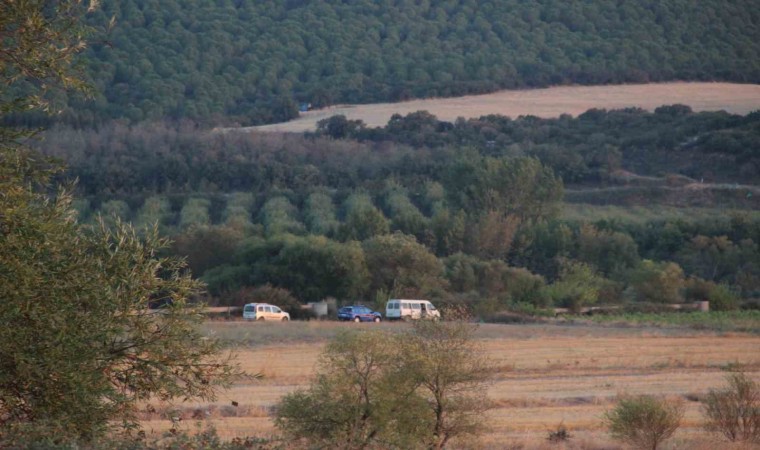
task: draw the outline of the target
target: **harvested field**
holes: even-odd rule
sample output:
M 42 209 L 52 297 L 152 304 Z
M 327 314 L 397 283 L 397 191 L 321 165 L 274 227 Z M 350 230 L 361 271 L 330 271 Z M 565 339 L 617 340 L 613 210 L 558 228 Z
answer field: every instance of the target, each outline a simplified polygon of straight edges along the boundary
M 639 107 L 650 111 L 661 105 L 686 104 L 696 111 L 724 110 L 731 113 L 744 114 L 760 109 L 760 85 L 723 83 L 692 83 L 679 82 L 631 85 L 589 86 L 567 86 L 539 89 L 502 91 L 490 94 L 468 96 L 453 98 L 439 98 L 393 103 L 358 105 L 341 105 L 302 113 L 299 118 L 289 122 L 241 129 L 247 130 L 287 132 L 301 132 L 314 130 L 318 121 L 334 115 L 341 114 L 352 120 L 360 119 L 371 127 L 384 126 L 395 112 L 404 115 L 421 110 L 427 110 L 442 120 L 453 121 L 460 117 L 469 118 L 492 114 L 498 114 L 514 117 L 522 115 L 532 115 L 540 117 L 557 117 L 563 114 L 578 115 L 592 108 L 616 109 L 630 107 Z
M 610 408 L 619 393 L 680 396 L 686 400 L 686 414 L 683 426 L 665 448 L 732 448 L 702 430 L 699 400 L 712 388 L 722 387 L 728 369 L 740 367 L 760 382 L 760 336 L 735 333 L 730 334 L 671 328 L 641 328 L 576 325 L 490 325 L 481 325 L 478 331 L 479 342 L 498 370 L 489 393 L 495 407 L 486 417 L 491 431 L 471 448 L 555 448 L 546 441 L 547 433 L 564 423 L 573 437 L 565 448 L 622 448 L 609 439 L 601 424 L 601 415 Z M 264 379 L 241 381 L 212 404 L 178 404 L 186 430 L 193 430 L 197 418 L 216 427 L 222 437 L 252 436 L 268 437 L 276 433 L 268 414 L 281 396 L 298 388 L 307 386 L 313 374 L 319 353 L 327 338 L 344 328 L 376 329 L 374 324 L 305 323 L 273 324 L 225 323 L 210 323 L 210 328 L 239 347 L 239 360 L 246 371 L 264 373 Z M 168 407 L 155 405 L 159 412 L 145 415 L 143 424 L 148 432 L 159 433 L 172 425 L 160 414 Z M 407 324 L 380 324 L 384 330 L 403 332 Z M 268 343 L 255 338 L 259 334 L 268 338 Z

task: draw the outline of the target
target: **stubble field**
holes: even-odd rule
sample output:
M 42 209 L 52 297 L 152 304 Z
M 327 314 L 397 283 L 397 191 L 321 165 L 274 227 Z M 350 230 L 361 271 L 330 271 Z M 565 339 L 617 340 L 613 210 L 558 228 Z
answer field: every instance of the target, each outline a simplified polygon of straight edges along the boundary
M 563 424 L 573 437 L 563 447 L 583 449 L 623 448 L 609 438 L 601 424 L 601 415 L 611 407 L 619 394 L 656 394 L 683 398 L 687 404 L 683 425 L 665 448 L 675 449 L 750 448 L 739 446 L 730 446 L 702 430 L 699 400 L 712 388 L 722 388 L 728 370 L 740 368 L 760 382 L 760 337 L 753 334 L 721 333 L 662 327 L 609 327 L 582 325 L 508 325 L 486 324 L 478 328 L 477 341 L 496 367 L 496 375 L 487 391 L 494 407 L 484 419 L 490 430 L 477 442 L 458 442 L 454 448 L 557 448 L 546 440 L 548 433 Z M 273 437 L 277 434 L 269 414 L 282 395 L 308 385 L 314 373 L 319 354 L 325 342 L 340 330 L 348 328 L 373 329 L 380 328 L 394 332 L 404 332 L 407 324 L 343 324 L 331 322 L 294 322 L 285 324 L 229 322 L 211 322 L 208 328 L 236 348 L 239 361 L 246 371 L 265 375 L 261 380 L 242 380 L 220 396 L 216 402 L 175 405 L 176 412 L 166 405 L 153 404 L 158 412 L 144 415 L 143 425 L 148 433 L 158 435 L 172 426 L 169 416 L 182 417 L 181 427 L 189 431 L 199 426 L 213 426 L 223 438 L 248 436 Z
M 690 105 L 694 111 L 724 110 L 736 114 L 745 114 L 760 109 L 760 85 L 754 84 L 676 82 L 628 85 L 590 86 L 565 86 L 537 89 L 501 91 L 489 94 L 449 98 L 435 98 L 392 103 L 357 105 L 339 105 L 303 113 L 299 118 L 285 123 L 243 128 L 245 130 L 289 132 L 315 131 L 318 120 L 341 114 L 352 120 L 361 120 L 370 127 L 385 126 L 392 115 L 396 113 L 404 115 L 421 110 L 429 111 L 441 120 L 454 121 L 459 117 L 470 118 L 493 114 L 505 115 L 514 118 L 521 115 L 531 115 L 546 118 L 568 114 L 576 116 L 592 108 L 617 109 L 631 107 L 638 107 L 651 111 L 662 105 L 679 104 Z

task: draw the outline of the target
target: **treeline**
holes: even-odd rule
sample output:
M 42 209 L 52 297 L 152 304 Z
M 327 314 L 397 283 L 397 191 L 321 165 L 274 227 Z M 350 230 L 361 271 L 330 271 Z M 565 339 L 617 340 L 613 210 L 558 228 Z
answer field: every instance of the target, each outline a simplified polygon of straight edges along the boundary
M 446 123 L 424 112 L 394 117 L 386 127 L 370 129 L 341 117 L 329 118 L 310 136 L 203 132 L 189 122 L 130 125 L 118 121 L 89 132 L 60 126 L 45 134 L 45 153 L 69 161 L 68 177 L 78 177 L 82 198 L 77 205 L 82 221 L 93 222 L 100 213 L 108 223 L 117 216 L 141 227 L 157 223 L 162 234 L 174 237 L 173 254 L 187 256 L 192 271 L 206 280 L 213 302 L 239 304 L 256 298 L 288 305 L 334 297 L 343 302 L 372 301 L 394 296 L 424 296 L 443 302 L 466 304 L 484 317 L 508 308 L 533 310 L 550 306 L 580 307 L 600 303 L 660 304 L 707 298 L 717 308 L 730 309 L 760 295 L 760 229 L 753 186 L 736 185 L 736 181 L 757 183 L 760 115 L 736 116 L 723 113 L 692 113 L 687 106 L 669 106 L 650 113 L 640 110 L 592 110 L 576 118 L 565 116 L 555 119 L 490 117 Z M 620 220 L 564 220 L 560 212 L 566 183 L 576 192 L 593 192 L 639 185 L 652 190 L 699 193 L 703 206 L 713 207 L 714 215 L 635 222 Z M 707 185 L 712 182 L 729 185 L 736 204 L 747 211 L 722 215 L 725 204 Z M 637 204 L 656 206 L 657 196 L 641 198 Z
M 519 88 L 566 84 L 634 83 L 669 80 L 720 80 L 760 83 L 760 11 L 753 0 L 702 0 L 697 8 L 686 2 L 671 0 L 654 2 L 518 1 L 485 2 L 476 0 L 416 1 L 296 1 L 254 2 L 236 1 L 198 2 L 183 0 L 104 0 L 88 21 L 100 31 L 115 17 L 115 27 L 93 36 L 85 56 L 86 71 L 98 94 L 92 102 L 77 97 L 57 99 L 68 106 L 61 120 L 81 126 L 121 117 L 133 121 L 188 118 L 206 123 L 258 124 L 295 118 L 301 102 L 316 107 L 343 102 L 362 103 L 488 92 L 504 88 Z M 16 119 L 29 125 L 46 121 L 42 115 Z
M 385 127 L 367 128 L 361 122 L 335 116 L 321 122 L 316 133 L 309 136 L 237 133 L 208 133 L 188 121 L 172 124 L 162 122 L 133 125 L 113 121 L 94 130 L 79 130 L 59 125 L 46 133 L 43 147 L 48 155 L 60 157 L 69 164 L 68 175 L 79 180 L 80 192 L 97 203 L 102 199 L 121 198 L 135 205 L 149 195 L 245 191 L 266 197 L 268 191 L 291 190 L 303 197 L 312 187 L 381 189 L 387 179 L 396 177 L 417 196 L 427 181 L 443 182 L 455 164 L 485 158 L 536 158 L 575 190 L 585 187 L 675 188 L 693 183 L 727 185 L 755 184 L 760 177 L 760 113 L 741 116 L 720 112 L 693 113 L 686 105 L 663 106 L 652 113 L 640 109 L 590 110 L 576 118 L 566 115 L 550 120 L 525 115 L 515 119 L 494 115 L 449 123 L 423 111 L 403 116 L 394 115 Z M 743 189 L 734 189 L 738 206 L 756 207 L 756 198 Z M 613 203 L 620 200 L 611 195 L 605 200 Z
M 661 106 L 651 113 L 639 108 L 629 108 L 618 110 L 591 109 L 575 118 L 567 114 L 550 120 L 531 116 L 521 116 L 515 119 L 498 115 L 483 116 L 476 119 L 459 119 L 453 123 L 439 120 L 427 111 L 421 111 L 403 116 L 395 114 L 385 127 L 369 128 L 359 120 L 349 120 L 344 116 L 333 116 L 318 123 L 316 135 L 367 142 L 391 142 L 417 147 L 439 148 L 452 146 L 474 148 L 481 154 L 497 156 L 527 155 L 537 158 L 550 167 L 569 185 L 606 184 L 650 185 L 659 183 L 652 178 L 634 177 L 621 171 L 652 177 L 673 176 L 668 182 L 672 185 L 697 180 L 703 183 L 756 183 L 760 174 L 760 132 L 760 111 L 744 116 L 729 114 L 723 111 L 695 113 L 686 105 Z
M 406 190 L 391 182 L 377 197 L 361 191 L 352 193 L 339 202 L 337 193 L 314 191 L 300 205 L 283 195 L 272 197 L 256 210 L 251 194 L 239 193 L 226 196 L 226 200 L 190 197 L 176 213 L 168 197 L 151 197 L 132 214 L 127 204 L 116 199 L 102 204 L 101 213 L 119 215 L 141 227 L 158 222 L 163 233 L 174 237 L 173 253 L 188 257 L 189 266 L 208 283 L 210 295 L 222 304 L 239 304 L 261 294 L 289 305 L 332 297 L 344 302 L 370 302 L 392 296 L 424 296 L 451 303 L 465 303 L 484 316 L 509 308 L 578 307 L 627 301 L 639 304 L 679 303 L 685 300 L 711 300 L 715 309 L 739 307 L 739 297 L 752 298 L 760 294 L 760 221 L 755 213 L 739 213 L 707 220 L 666 220 L 635 224 L 607 220 L 568 222 L 545 214 L 534 220 L 512 213 L 467 209 L 448 198 L 440 198 L 441 185 L 431 184 L 421 207 L 414 204 Z M 222 206 L 218 223 L 212 223 L 209 211 L 215 200 Z M 546 198 L 541 207 L 557 206 Z M 276 289 L 254 290 L 270 284 Z

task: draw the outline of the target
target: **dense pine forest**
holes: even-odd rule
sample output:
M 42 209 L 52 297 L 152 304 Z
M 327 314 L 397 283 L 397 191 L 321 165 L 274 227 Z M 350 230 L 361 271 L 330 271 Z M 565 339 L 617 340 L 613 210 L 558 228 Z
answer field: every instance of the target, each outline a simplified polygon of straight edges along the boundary
M 463 304 L 480 317 L 491 318 L 506 310 L 535 312 L 554 305 L 572 308 L 611 303 L 641 309 L 693 300 L 710 300 L 715 310 L 757 306 L 760 289 L 760 112 L 742 116 L 720 112 L 693 112 L 688 105 L 665 105 L 657 109 L 590 110 L 580 115 L 553 118 L 488 116 L 445 122 L 424 111 L 392 117 L 385 127 L 374 128 L 339 115 L 324 120 L 313 133 L 299 134 L 246 133 L 212 126 L 257 124 L 294 118 L 302 104 L 318 107 L 343 102 L 375 102 L 566 84 L 641 83 L 666 80 L 720 80 L 760 83 L 760 10 L 750 0 L 689 2 L 471 1 L 275 1 L 271 2 L 106 0 L 86 17 L 92 31 L 80 65 L 91 86 L 92 97 L 54 91 L 48 109 L 61 108 L 58 115 L 14 113 L 2 115 L 4 126 L 47 126 L 36 148 L 69 165 L 56 181 L 76 181 L 76 205 L 81 223 L 128 221 L 143 229 L 155 224 L 162 235 L 173 239 L 172 255 L 187 257 L 192 272 L 207 282 L 210 303 L 237 304 L 259 298 L 298 311 L 296 304 L 333 297 L 341 303 L 382 301 L 390 296 L 427 297 L 443 304 Z M 3 91 L 3 103 L 21 95 L 31 85 L 16 81 Z
M 683 0 L 622 2 L 545 0 L 516 1 L 447 0 L 275 1 L 105 0 L 88 20 L 98 32 L 91 36 L 83 67 L 94 88 L 94 101 L 74 96 L 56 99 L 66 107 L 59 119 L 83 127 L 116 117 L 133 121 L 188 118 L 206 124 L 256 124 L 286 120 L 296 116 L 302 102 L 318 107 L 338 103 L 360 103 L 489 92 L 495 90 L 567 84 L 639 83 L 668 80 L 718 80 L 760 83 L 760 10 L 754 0 L 702 0 L 699 5 Z M 34 124 L 47 123 L 48 118 L 26 116 L 17 120 Z

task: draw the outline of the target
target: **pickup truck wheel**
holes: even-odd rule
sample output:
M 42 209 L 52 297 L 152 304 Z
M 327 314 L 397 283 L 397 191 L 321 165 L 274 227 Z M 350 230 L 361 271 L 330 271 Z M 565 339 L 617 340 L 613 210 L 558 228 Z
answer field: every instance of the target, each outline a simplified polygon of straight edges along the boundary
M 352 320 L 357 323 L 361 322 L 361 319 L 358 317 L 356 317 Z

